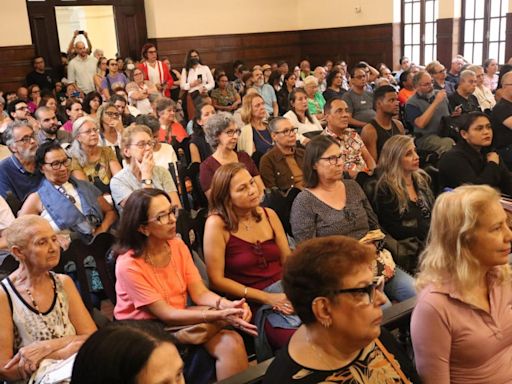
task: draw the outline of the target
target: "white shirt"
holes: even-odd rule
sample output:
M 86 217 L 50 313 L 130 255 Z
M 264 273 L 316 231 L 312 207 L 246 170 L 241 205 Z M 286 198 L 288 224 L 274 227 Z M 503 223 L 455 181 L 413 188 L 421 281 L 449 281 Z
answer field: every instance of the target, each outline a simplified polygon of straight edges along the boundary
M 187 75 L 185 67 L 182 71 L 180 85 L 181 89 L 188 91 L 190 93 L 201 89 L 204 85 L 209 92 L 214 88 L 215 84 L 213 77 L 210 70 L 208 66 L 203 65 L 199 64 L 196 68 L 190 68 Z M 202 75 L 202 84 L 193 87 L 189 84 L 198 79 L 198 75 Z
M 161 143 L 161 148 L 157 151 L 153 151 L 153 157 L 155 164 L 160 166 L 166 169 L 169 169 L 169 163 L 174 163 L 175 165 L 178 160 L 177 156 L 173 147 L 169 144 L 165 143 Z
M 96 73 L 97 61 L 93 56 L 87 56 L 84 60 L 79 56 L 77 56 L 69 62 L 68 69 L 68 81 L 71 83 L 76 83 L 81 90 L 86 94 L 90 92 L 95 91 L 95 87 L 94 83 L 93 78 Z

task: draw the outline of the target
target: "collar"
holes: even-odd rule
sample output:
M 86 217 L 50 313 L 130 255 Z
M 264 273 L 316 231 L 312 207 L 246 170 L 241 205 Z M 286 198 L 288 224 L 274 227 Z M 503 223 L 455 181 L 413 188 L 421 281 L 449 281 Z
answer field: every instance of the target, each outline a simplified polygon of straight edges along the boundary
M 11 160 L 13 164 L 20 173 L 29 175 L 33 175 L 33 174 L 27 171 L 23 166 L 17 157 L 13 154 L 12 156 L 11 154 Z
M 330 129 L 329 126 L 326 126 L 323 133 L 335 139 L 336 141 L 341 142 L 345 141 L 344 135 L 343 136 L 339 136 Z M 345 129 L 344 133 L 347 131 Z M 347 127 L 346 129 L 348 129 Z
M 271 150 L 274 152 L 274 157 L 276 161 L 281 161 L 285 159 L 286 159 L 287 156 L 295 156 L 295 155 L 297 152 L 296 147 L 291 154 L 284 154 L 277 146 L 273 146 L 275 147 Z

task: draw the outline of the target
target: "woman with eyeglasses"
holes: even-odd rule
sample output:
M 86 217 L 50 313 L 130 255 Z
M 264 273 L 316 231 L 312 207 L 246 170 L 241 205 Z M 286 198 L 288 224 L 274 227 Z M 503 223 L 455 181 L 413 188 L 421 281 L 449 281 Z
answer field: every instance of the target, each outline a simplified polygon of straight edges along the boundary
M 170 74 L 169 69 L 166 64 L 159 60 L 158 59 L 158 54 L 156 46 L 151 43 L 146 43 L 142 48 L 141 52 L 142 60 L 138 67 L 144 74 L 143 78 L 154 84 L 160 93 L 166 97 L 170 97 L 170 91 L 174 83 L 173 77 Z
M 420 383 L 417 375 L 408 357 L 400 348 L 392 335 L 381 326 L 383 316 L 381 307 L 386 301 L 383 291 L 383 277 L 376 278 L 372 271 L 374 256 L 371 247 L 362 245 L 356 240 L 342 236 L 331 236 L 306 241 L 298 246 L 286 262 L 283 280 L 284 290 L 303 323 L 291 338 L 289 344 L 279 352 L 267 371 L 263 383 L 267 384 L 282 383 L 302 383 L 306 384 L 335 382 L 356 384 L 369 383 Z
M 107 232 L 117 219 L 117 215 L 113 208 L 105 199 L 100 191 L 89 182 L 75 179 L 70 173 L 71 159 L 58 143 L 54 141 L 41 144 L 36 152 L 35 159 L 37 167 L 44 176 L 38 189 L 28 196 L 18 214 L 20 216 L 30 214 L 39 215 L 49 221 L 53 229 L 58 232 L 74 232 L 86 240 L 90 240 L 99 233 Z
M 119 151 L 122 133 L 124 129 L 122 122 L 121 114 L 119 113 L 115 104 L 111 103 L 105 103 L 98 109 L 97 118 L 100 131 L 100 145 L 102 146 L 111 147 L 115 152 Z
M 120 222 L 116 252 L 116 285 L 117 301 L 114 311 L 115 319 L 157 320 L 171 327 L 183 326 L 220 321 L 253 335 L 257 334 L 254 326 L 249 323 L 251 312 L 244 300 L 231 301 L 209 290 L 204 284 L 185 243 L 176 236 L 176 208 L 172 199 L 164 191 L 152 188 L 137 190 L 126 200 L 125 211 Z M 244 344 L 240 336 L 232 330 L 221 329 L 202 345 L 216 361 L 217 380 L 221 380 L 244 370 L 248 365 Z M 188 296 L 197 306 L 187 306 Z
M 293 126 L 291 122 L 284 117 L 276 117 L 270 121 L 269 128 L 275 146 L 260 159 L 260 170 L 261 176 L 266 188 L 277 188 L 284 193 L 293 187 L 303 189 L 303 173 L 302 168 L 304 156 L 304 149 L 301 147 L 297 147 L 297 136 L 298 128 Z
M 260 207 L 260 191 L 254 179 L 243 164 L 237 162 L 223 165 L 216 171 L 213 178 L 210 199 L 210 214 L 206 222 L 204 237 L 204 252 L 209 280 L 212 288 L 230 297 L 247 299 L 254 312 L 258 310 L 255 320 L 260 334 L 256 346 L 259 360 L 272 356 L 272 352 L 286 344 L 298 325 L 298 319 L 285 317 L 293 313 L 293 308 L 283 292 L 280 283 L 282 276 L 282 267 L 290 252 L 286 235 L 279 218 L 273 210 Z M 268 315 L 274 311 L 282 315 Z M 270 346 L 270 354 L 264 351 Z
M 240 129 L 236 128 L 235 121 L 232 115 L 226 112 L 220 112 L 209 118 L 204 127 L 206 140 L 214 150 L 213 154 L 205 159 L 200 165 L 200 182 L 203 190 L 207 197 L 209 196 L 213 177 L 215 172 L 221 165 L 240 162 L 244 164 L 251 175 L 254 178 L 260 192 L 262 194 L 265 188 L 257 168 L 253 161 L 247 153 L 242 151 L 236 152 L 238 138 L 240 135 Z
M 144 76 L 144 72 L 139 68 L 135 68 L 132 73 L 132 81 L 126 85 L 126 91 L 128 96 L 130 104 L 134 106 L 139 110 L 141 114 L 152 114 L 152 109 L 151 104 L 149 100 L 149 95 L 158 93 L 157 87 L 150 80 L 145 80 Z
M 125 129 L 122 134 L 121 149 L 122 153 L 127 165 L 111 179 L 110 185 L 113 199 L 119 212 L 122 210 L 132 192 L 144 188 L 157 188 L 166 192 L 170 197 L 174 205 L 181 206 L 176 186 L 168 170 L 155 164 L 153 153 L 155 143 L 152 132 L 147 126 L 141 125 L 132 125 Z
M 290 222 L 294 238 L 299 243 L 308 239 L 333 235 L 342 235 L 351 237 L 359 240 L 365 238 L 369 232 L 380 229 L 376 216 L 364 192 L 356 181 L 342 178 L 344 166 L 339 144 L 329 137 L 322 135 L 314 138 L 306 147 L 303 166 L 305 189 L 297 195 L 293 203 L 290 216 Z M 382 251 L 382 244 L 373 241 L 376 249 L 377 273 L 386 277 L 386 293 L 391 300 L 402 301 L 414 296 L 413 278 L 399 268 L 395 266 L 393 261 L 386 258 L 388 254 L 386 250 Z
M 418 298 L 411 320 L 411 333 L 417 370 L 424 384 L 445 383 L 460 384 L 509 383 L 512 376 L 512 367 L 510 360 L 512 349 L 512 284 L 509 258 L 511 251 L 512 233 L 508 225 L 507 213 L 501 206 L 499 193 L 488 186 L 467 186 L 459 187 L 438 197 L 434 206 L 427 245 L 420 258 L 420 266 L 416 282 Z
M 105 76 L 102 81 L 100 87 L 104 100 L 108 101 L 116 88 L 120 88 L 124 89 L 128 83 L 128 79 L 126 78 L 125 74 L 120 71 L 118 61 L 115 59 L 109 59 L 107 62 L 107 68 L 105 74 Z
M 114 151 L 109 147 L 103 147 L 99 145 L 99 130 L 96 120 L 88 116 L 77 119 L 73 125 L 73 141 L 68 152 L 72 159 L 70 168 L 71 170 L 71 175 L 77 179 L 91 182 L 105 195 L 110 195 L 110 181 L 115 174 L 121 170 L 121 166 L 117 159 Z

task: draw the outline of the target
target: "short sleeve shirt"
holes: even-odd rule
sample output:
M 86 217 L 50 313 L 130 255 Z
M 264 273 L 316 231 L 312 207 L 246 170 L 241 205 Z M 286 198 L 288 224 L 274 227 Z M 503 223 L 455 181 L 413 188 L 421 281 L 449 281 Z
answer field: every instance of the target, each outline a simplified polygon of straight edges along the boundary
M 97 162 L 93 163 L 88 163 L 82 167 L 79 162 L 77 158 L 72 158 L 71 171 L 82 171 L 88 179 L 92 182 L 95 177 L 100 177 L 99 178 L 103 184 L 108 185 L 112 177 L 112 174 L 109 165 L 111 161 L 117 161 L 116 155 L 111 147 L 99 147 L 101 151 L 100 153 L 100 157 Z
M 364 143 L 358 133 L 352 129 L 346 129 L 341 136 L 338 136 L 327 127 L 322 133 L 323 134 L 332 137 L 335 141 L 339 143 L 345 171 L 350 171 L 367 172 L 369 169 L 362 155 L 362 151 L 365 147 Z

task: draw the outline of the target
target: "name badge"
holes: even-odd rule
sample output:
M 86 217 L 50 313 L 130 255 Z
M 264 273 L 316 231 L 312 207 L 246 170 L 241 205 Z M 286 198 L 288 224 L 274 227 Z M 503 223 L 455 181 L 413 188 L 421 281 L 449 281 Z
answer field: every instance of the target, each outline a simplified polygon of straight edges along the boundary
M 361 104 L 366 104 L 366 100 L 361 100 Z

